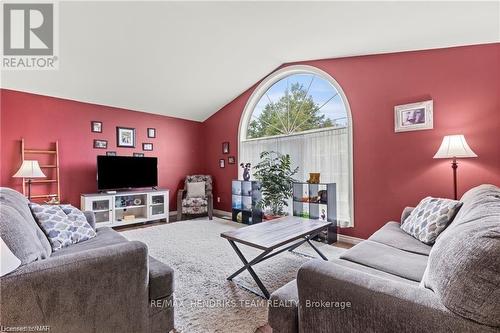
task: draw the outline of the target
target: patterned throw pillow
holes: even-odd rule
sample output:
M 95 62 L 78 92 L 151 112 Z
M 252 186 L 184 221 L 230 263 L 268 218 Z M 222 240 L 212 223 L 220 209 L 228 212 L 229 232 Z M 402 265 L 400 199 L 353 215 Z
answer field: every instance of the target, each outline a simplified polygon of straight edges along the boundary
M 425 197 L 405 220 L 401 227 L 402 230 L 426 244 L 431 245 L 433 244 L 438 236 L 448 225 L 452 221 L 462 204 L 461 202 L 449 199 Z
M 82 212 L 70 205 L 63 205 L 62 207 L 55 205 L 42 205 L 31 203 L 30 207 L 35 218 L 42 229 L 47 236 L 54 252 L 72 244 L 75 244 L 92 238 L 96 236 L 96 232 L 92 229 L 90 225 L 86 220 Z

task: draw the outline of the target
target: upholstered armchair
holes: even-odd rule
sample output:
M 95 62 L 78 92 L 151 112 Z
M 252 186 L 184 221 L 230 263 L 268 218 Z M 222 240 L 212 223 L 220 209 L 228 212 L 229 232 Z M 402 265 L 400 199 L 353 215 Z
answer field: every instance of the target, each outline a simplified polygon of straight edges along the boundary
M 177 220 L 179 221 L 183 219 L 183 215 L 197 215 L 208 214 L 209 219 L 211 220 L 213 215 L 213 205 L 212 182 L 212 177 L 209 175 L 192 175 L 185 178 L 184 188 L 178 191 L 177 200 Z M 203 182 L 204 184 L 204 190 L 203 187 Z

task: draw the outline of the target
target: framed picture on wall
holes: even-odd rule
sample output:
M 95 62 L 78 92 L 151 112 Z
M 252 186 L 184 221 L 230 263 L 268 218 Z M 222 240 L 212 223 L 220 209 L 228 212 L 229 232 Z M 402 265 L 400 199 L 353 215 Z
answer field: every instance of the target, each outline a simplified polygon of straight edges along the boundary
M 133 157 L 144 157 L 144 153 L 133 153 Z
M 228 159 L 228 164 L 233 164 L 237 163 L 235 161 L 235 157 L 233 156 L 229 156 Z
M 146 151 L 153 151 L 153 144 L 151 143 L 143 143 L 142 146 L 143 150 Z
M 225 168 L 225 159 L 221 159 L 220 158 L 219 163 L 220 168 Z
M 93 148 L 98 149 L 107 149 L 107 144 L 108 144 L 107 140 L 101 140 L 95 139 L 93 142 Z
M 91 121 L 91 131 L 95 133 L 102 133 L 102 130 L 103 126 L 102 122 L 98 121 Z
M 222 146 L 222 150 L 223 154 L 229 154 L 230 150 L 229 149 L 229 142 L 223 142 Z
M 136 136 L 135 129 L 133 128 L 119 127 L 116 128 L 117 142 L 117 146 L 120 147 L 135 148 Z
M 114 151 L 107 151 L 106 154 L 106 156 L 117 156 L 117 153 Z
M 427 101 L 395 106 L 395 132 L 400 132 L 433 129 L 433 103 L 432 99 Z
M 148 128 L 147 131 L 147 137 L 150 138 L 156 138 L 156 129 L 154 128 Z

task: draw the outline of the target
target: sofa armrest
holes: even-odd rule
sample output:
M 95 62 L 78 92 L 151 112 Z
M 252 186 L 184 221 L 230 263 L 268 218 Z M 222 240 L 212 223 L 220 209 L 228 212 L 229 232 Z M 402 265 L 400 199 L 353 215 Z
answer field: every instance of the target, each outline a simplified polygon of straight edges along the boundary
M 416 207 L 405 207 L 402 212 L 400 223 L 403 224 L 406 219 L 411 213 L 415 208 Z
M 95 232 L 96 228 L 95 214 L 91 211 L 83 211 L 83 213 L 85 216 L 87 221 L 94 230 Z
M 187 192 L 186 189 L 179 189 L 177 195 L 177 221 L 183 220 L 182 219 L 182 201 L 186 192 Z
M 52 332 L 115 332 L 124 331 L 143 332 L 147 330 L 148 286 L 147 246 L 140 242 L 132 241 L 53 257 L 28 264 L 1 278 L 1 322 L 3 326 L 22 326 L 49 325 Z
M 446 309 L 432 291 L 416 284 L 393 280 L 380 277 L 351 268 L 345 267 L 328 262 L 314 260 L 306 263 L 299 270 L 297 278 L 299 301 L 300 332 L 329 332 L 332 327 L 338 327 L 347 332 L 456 332 L 474 331 L 495 332 L 492 328 L 485 327 L 456 315 Z

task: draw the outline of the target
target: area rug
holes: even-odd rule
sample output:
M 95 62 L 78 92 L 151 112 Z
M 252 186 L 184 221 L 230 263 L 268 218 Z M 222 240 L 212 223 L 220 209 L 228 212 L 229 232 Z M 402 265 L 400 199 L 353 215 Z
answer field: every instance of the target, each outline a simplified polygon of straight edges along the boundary
M 260 297 L 242 288 L 235 283 L 225 279 L 243 265 L 227 241 L 220 237 L 220 233 L 242 227 L 245 225 L 218 218 L 211 220 L 202 218 L 120 232 L 128 239 L 142 241 L 148 245 L 150 255 L 172 267 L 175 272 L 175 326 L 177 332 L 188 333 L 226 332 L 253 333 L 259 327 L 267 324 L 267 302 Z M 253 268 L 271 293 L 295 278 L 299 267 L 312 258 L 286 251 L 257 265 Z M 316 244 L 329 259 L 337 257 L 345 250 L 317 242 Z M 238 282 L 258 290 L 257 286 L 247 271 L 237 277 Z M 254 258 L 260 251 L 243 245 L 239 247 L 247 258 Z M 295 251 L 316 256 L 311 247 L 305 244 Z

